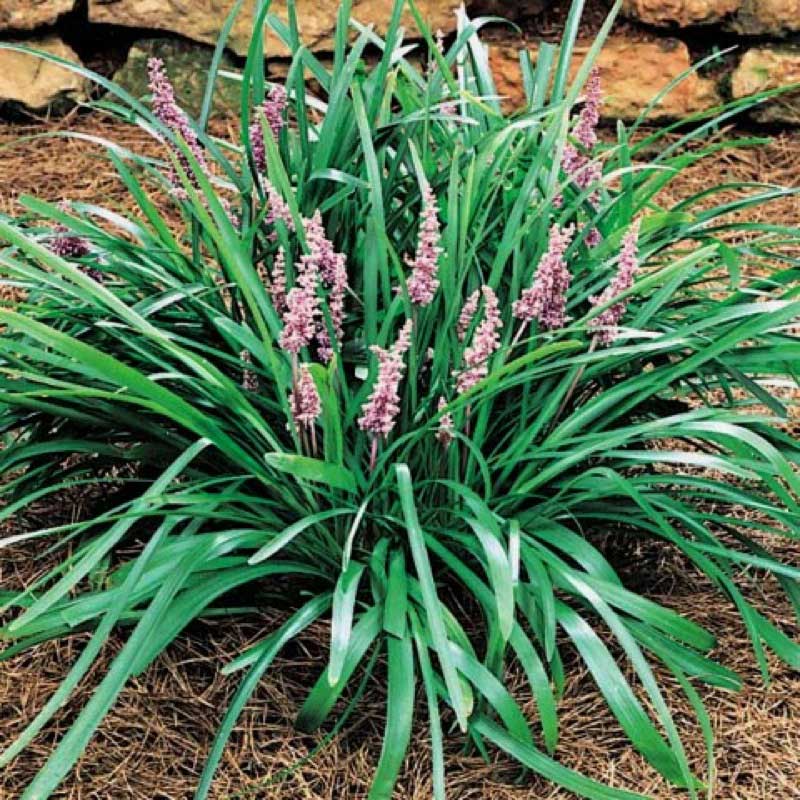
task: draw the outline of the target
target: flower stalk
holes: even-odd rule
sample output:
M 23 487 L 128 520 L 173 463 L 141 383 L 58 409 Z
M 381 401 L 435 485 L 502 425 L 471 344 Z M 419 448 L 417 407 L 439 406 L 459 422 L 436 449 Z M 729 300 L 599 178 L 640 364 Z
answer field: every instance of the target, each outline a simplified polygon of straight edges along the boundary
M 565 258 L 565 253 L 571 241 L 575 226 L 569 225 L 563 229 L 554 223 L 550 230 L 548 246 L 538 265 L 532 286 L 523 291 L 519 299 L 513 303 L 512 310 L 513 316 L 522 322 L 512 342 L 512 347 L 518 343 L 525 329 L 535 319 L 543 330 L 554 330 L 563 327 L 566 322 L 566 309 L 567 293 L 572 280 Z
M 440 227 L 436 197 L 429 184 L 423 190 L 422 219 L 416 253 L 413 259 L 407 257 L 406 262 L 412 271 L 407 283 L 409 298 L 413 304 L 424 307 L 431 303 L 440 284 L 437 275 L 439 258 L 443 250 L 440 244 Z
M 589 298 L 593 306 L 605 305 L 630 289 L 633 285 L 638 266 L 638 238 L 641 220 L 636 220 L 631 225 L 623 238 L 617 271 L 611 282 L 599 296 Z M 613 343 L 619 335 L 619 326 L 627 307 L 627 300 L 621 300 L 613 303 L 590 321 L 589 326 L 595 333 L 595 337 L 601 345 L 607 346 Z
M 409 350 L 411 343 L 412 322 L 408 319 L 401 329 L 396 341 L 388 350 L 374 344 L 370 349 L 378 358 L 378 374 L 370 396 L 362 407 L 362 416 L 357 420 L 360 429 L 372 435 L 370 461 L 370 469 L 374 469 L 377 456 L 377 443 L 379 438 L 386 439 L 395 426 L 400 409 L 399 385 L 402 379 L 405 368 L 403 356 Z

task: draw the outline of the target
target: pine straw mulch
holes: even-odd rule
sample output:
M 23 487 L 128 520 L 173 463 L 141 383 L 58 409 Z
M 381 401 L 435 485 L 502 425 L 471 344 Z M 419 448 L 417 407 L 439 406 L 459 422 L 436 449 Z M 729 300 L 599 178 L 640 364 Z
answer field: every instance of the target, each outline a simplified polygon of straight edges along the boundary
M 209 620 L 193 624 L 141 677 L 132 680 L 91 742 L 77 768 L 55 796 L 77 800 L 183 800 L 190 798 L 215 730 L 236 685 L 218 672 L 228 659 L 280 623 L 289 610 L 272 608 L 236 620 Z M 771 684 L 763 686 L 736 610 L 674 553 L 654 543 L 640 544 L 612 536 L 606 549 L 633 585 L 709 628 L 720 636 L 716 656 L 743 676 L 746 685 L 740 694 L 701 687 L 716 736 L 714 783 L 716 800 L 789 800 L 800 797 L 800 676 L 773 659 Z M 324 662 L 328 631 L 320 624 L 310 629 L 275 664 L 246 708 L 223 759 L 213 791 L 213 798 L 261 798 L 265 800 L 353 800 L 364 797 L 380 747 L 383 702 L 380 673 L 368 683 L 358 708 L 339 736 L 291 773 L 283 773 L 322 742 L 322 737 L 297 734 L 290 725 L 306 690 Z M 603 781 L 663 800 L 683 795 L 670 787 L 629 747 L 589 677 L 566 648 L 568 684 L 560 705 L 561 735 L 557 756 L 563 763 Z M 0 212 L 19 213 L 18 196 L 27 192 L 51 200 L 97 201 L 119 210 L 129 208 L 128 198 L 96 145 L 66 137 L 32 140 L 0 150 Z M 42 644 L 0 666 L 0 748 L 11 741 L 53 692 L 81 650 L 85 633 L 61 641 Z M 454 800 L 565 800 L 572 796 L 528 775 L 518 786 L 519 772 L 500 755 L 490 764 L 460 749 L 455 735 L 448 750 L 448 797 Z M 800 172 L 800 134 L 782 134 L 764 149 L 725 153 L 680 177 L 671 191 L 680 197 L 721 180 L 756 180 L 794 185 Z M 118 634 L 65 709 L 22 756 L 0 775 L 0 800 L 16 799 L 92 692 L 124 637 Z M 161 147 L 140 130 L 89 116 L 21 131 L 26 134 L 69 130 L 108 138 L 136 150 L 158 156 Z M 428 800 L 432 794 L 422 701 L 410 755 L 396 797 Z M 96 492 L 73 492 L 11 524 L 16 529 L 78 517 L 100 500 Z M 45 567 L 33 546 L 7 550 L 0 561 L 0 586 L 5 590 L 30 583 Z M 747 593 L 794 637 L 800 633 L 775 581 L 754 576 Z M 695 769 L 705 775 L 700 732 L 676 685 L 662 676 Z M 800 220 L 800 202 L 794 198 L 773 202 L 763 219 Z M 536 715 L 519 673 L 508 678 L 531 717 Z M 782 542 L 780 549 L 789 563 L 800 564 L 800 547 Z M 0 147 L 18 139 L 20 127 L 0 127 Z

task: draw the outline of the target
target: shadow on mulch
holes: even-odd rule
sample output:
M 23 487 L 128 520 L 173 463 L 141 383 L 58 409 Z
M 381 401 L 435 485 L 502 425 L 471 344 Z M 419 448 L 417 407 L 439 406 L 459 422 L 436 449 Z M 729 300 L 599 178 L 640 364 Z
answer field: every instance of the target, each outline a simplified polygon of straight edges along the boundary
M 186 800 L 191 797 L 217 726 L 236 687 L 236 677 L 224 678 L 219 670 L 233 656 L 281 623 L 288 611 L 267 609 L 239 620 L 208 620 L 194 624 L 141 676 L 130 682 L 56 797 L 74 800 Z M 800 796 L 800 676 L 773 659 L 771 684 L 762 684 L 736 610 L 665 545 L 630 540 L 621 534 L 608 536 L 605 548 L 615 563 L 633 565 L 630 584 L 709 628 L 720 637 L 715 656 L 742 675 L 746 686 L 739 694 L 701 687 L 716 737 L 713 783 L 715 800 L 791 800 Z M 323 735 L 301 735 L 292 728 L 293 717 L 325 659 L 328 630 L 321 624 L 308 629 L 293 648 L 276 661 L 245 710 L 223 758 L 212 794 L 215 799 L 308 800 L 356 800 L 365 797 L 380 748 L 384 698 L 380 679 L 373 679 L 342 734 L 293 771 L 286 772 L 322 742 Z M 19 213 L 17 198 L 26 192 L 51 200 L 98 201 L 116 210 L 129 209 L 129 199 L 97 146 L 73 138 L 48 138 L 22 142 L 0 151 L 0 212 Z M 629 745 L 591 680 L 575 659 L 560 708 L 561 736 L 556 756 L 562 763 L 612 785 L 638 791 L 657 800 L 685 796 L 667 785 Z M 0 748 L 6 746 L 44 704 L 80 653 L 86 634 L 42 644 L 0 666 Z M 501 754 L 490 765 L 460 748 L 460 736 L 453 736 L 448 747 L 448 797 L 452 800 L 566 800 L 572 796 L 533 776 L 524 776 Z M 800 134 L 785 134 L 766 148 L 723 154 L 680 177 L 670 191 L 680 197 L 720 180 L 758 180 L 793 185 L 800 173 Z M 125 637 L 119 634 L 53 724 L 0 777 L 0 800 L 17 798 L 91 694 Z M 396 796 L 409 800 L 429 800 L 432 791 L 424 703 L 420 702 L 412 747 Z M 138 151 L 160 156 L 160 145 L 135 128 L 84 115 L 48 128 L 49 132 L 69 130 L 106 137 Z M 44 568 L 33 546 L 6 551 L 0 561 L 0 585 L 5 590 L 30 583 Z M 699 729 L 677 687 L 663 675 L 666 692 L 696 771 L 706 775 Z M 753 576 L 748 591 L 790 635 L 799 635 L 791 613 L 775 582 Z M 800 220 L 800 199 L 786 197 L 757 213 L 772 220 Z M 59 499 L 59 514 L 75 518 L 98 498 L 75 493 Z M 508 680 L 532 720 L 536 712 L 521 675 L 512 671 Z M 45 128 L 0 127 L 0 147 Z M 40 509 L 29 519 L 16 521 L 16 527 L 46 519 L 52 524 L 53 507 Z M 788 562 L 800 564 L 800 544 L 780 545 Z

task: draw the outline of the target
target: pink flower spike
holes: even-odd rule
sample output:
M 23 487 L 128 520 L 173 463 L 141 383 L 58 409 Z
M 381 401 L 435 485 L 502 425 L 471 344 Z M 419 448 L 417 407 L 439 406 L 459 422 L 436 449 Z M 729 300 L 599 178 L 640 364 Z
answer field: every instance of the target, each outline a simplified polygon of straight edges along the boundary
M 599 68 L 595 66 L 591 71 L 586 84 L 583 106 L 578 116 L 578 120 L 573 131 L 574 138 L 587 150 L 591 150 L 598 142 L 597 130 L 603 98 L 600 80 L 600 73 Z
M 210 174 L 201 145 L 187 115 L 179 106 L 175 97 L 174 89 L 166 73 L 163 60 L 152 57 L 148 59 L 149 87 L 152 94 L 152 107 L 155 115 L 163 125 L 182 138 L 193 155 L 204 174 Z M 177 157 L 188 176 L 192 178 L 192 171 L 187 160 L 182 152 L 176 150 Z M 177 176 L 173 174 L 170 179 L 180 194 L 181 188 Z
M 295 423 L 298 428 L 304 427 L 311 428 L 321 412 L 321 400 L 313 377 L 307 364 L 302 364 L 299 369 L 296 386 L 290 397 L 290 405 Z
M 378 375 L 369 398 L 362 407 L 362 415 L 358 420 L 358 425 L 362 430 L 372 433 L 376 438 L 380 436 L 387 437 L 396 424 L 396 418 L 400 411 L 400 398 L 398 390 L 405 368 L 403 358 L 411 343 L 412 321 L 407 320 L 400 332 L 394 345 L 388 350 L 375 345 L 370 348 L 377 357 L 379 364 Z
M 266 178 L 262 178 L 264 190 L 267 197 L 267 202 L 268 210 L 265 219 L 266 225 L 274 225 L 276 221 L 280 220 L 284 223 L 289 231 L 294 231 L 294 221 L 289 206 L 277 190 Z M 273 240 L 277 237 L 274 232 L 271 237 Z
M 260 173 L 266 171 L 266 150 L 264 140 L 264 131 L 259 112 L 263 113 L 273 138 L 277 140 L 284 125 L 284 114 L 286 107 L 287 94 L 285 88 L 280 85 L 276 85 L 271 88 L 265 101 L 256 111 L 256 118 L 251 124 L 249 130 L 249 138 L 254 161 L 257 169 Z
M 412 272 L 407 284 L 408 292 L 412 303 L 425 307 L 430 304 L 439 285 L 437 274 L 439 257 L 443 251 L 440 245 L 440 227 L 436 197 L 430 186 L 426 185 L 422 192 L 423 198 L 421 215 L 422 219 L 420 227 L 416 254 L 413 259 L 405 259 Z
M 326 236 L 320 211 L 316 210 L 312 218 L 304 220 L 304 232 L 309 253 L 306 258 L 313 259 L 324 284 L 331 287 L 341 278 L 340 274 L 345 264 L 345 258 L 343 254 L 336 252 L 332 243 Z
M 348 279 L 345 256 L 337 252 L 325 233 L 320 213 L 318 209 L 311 218 L 304 220 L 304 230 L 308 253 L 301 257 L 301 262 L 314 270 L 320 277 L 322 284 L 330 289 L 328 300 L 328 308 L 337 345 L 341 345 L 343 335 L 345 297 L 348 287 Z M 317 333 L 318 351 L 320 356 L 325 362 L 329 362 L 334 354 L 325 320 L 321 319 Z
M 485 305 L 484 317 L 474 334 L 471 346 L 466 349 L 464 353 L 465 369 L 456 375 L 457 381 L 457 390 L 460 394 L 465 392 L 485 377 L 488 373 L 488 362 L 493 353 L 499 348 L 500 342 L 499 332 L 503 324 L 500 316 L 498 300 L 493 290 L 487 286 L 482 286 L 482 293 Z
M 602 178 L 602 168 L 599 162 L 588 157 L 579 152 L 573 145 L 569 144 L 564 147 L 562 158 L 562 169 L 581 191 L 585 190 L 599 183 Z M 589 197 L 590 204 L 597 205 L 599 198 L 596 189 Z M 559 208 L 564 200 L 559 196 L 557 204 Z
M 555 223 L 550 230 L 548 249 L 539 262 L 532 286 L 522 292 L 520 299 L 514 302 L 512 308 L 513 316 L 526 324 L 536 319 L 544 330 L 553 330 L 563 327 L 566 321 L 566 295 L 571 281 L 571 277 L 564 259 L 564 254 L 572 238 L 574 226 L 570 225 L 561 230 Z
M 461 310 L 457 324 L 457 334 L 459 341 L 463 342 L 465 339 L 476 313 L 480 297 L 480 290 L 475 290 L 468 298 Z
M 274 308 L 278 313 L 282 313 L 286 308 L 286 274 L 285 253 L 283 248 L 279 248 L 274 259 L 272 268 L 271 277 L 267 286 Z
M 277 139 L 285 124 L 284 115 L 287 105 L 287 93 L 285 87 L 277 83 L 271 87 L 264 105 L 265 116 L 273 136 Z
M 248 135 L 254 163 L 258 173 L 262 173 L 266 171 L 267 162 L 266 161 L 266 149 L 263 138 L 263 128 L 260 119 L 257 119 L 250 124 Z
M 281 348 L 296 355 L 303 347 L 308 346 L 313 339 L 317 329 L 316 321 L 320 314 L 317 287 L 319 276 L 314 262 L 303 256 L 298 267 L 297 285 L 291 289 L 286 297 L 283 319 L 284 325 L 279 342 Z
M 600 296 L 590 298 L 590 302 L 594 305 L 604 305 L 632 287 L 638 267 L 638 237 L 641 220 L 636 220 L 631 225 L 623 238 L 617 271 L 613 279 Z M 599 343 L 603 345 L 609 345 L 618 337 L 618 327 L 627 307 L 627 300 L 622 300 L 611 305 L 595 317 L 589 323 L 590 329 L 594 331 Z
M 599 122 L 602 99 L 599 69 L 593 68 L 587 81 L 583 105 L 572 133 L 574 138 L 580 145 L 584 152 L 580 152 L 574 145 L 568 144 L 564 147 L 561 164 L 563 171 L 582 191 L 598 183 L 602 176 L 602 169 L 599 163 L 591 158 L 591 152 L 598 143 L 597 128 Z M 588 198 L 591 205 L 597 205 L 599 198 L 596 191 Z M 564 200 L 560 196 L 555 199 L 557 208 L 561 206 Z

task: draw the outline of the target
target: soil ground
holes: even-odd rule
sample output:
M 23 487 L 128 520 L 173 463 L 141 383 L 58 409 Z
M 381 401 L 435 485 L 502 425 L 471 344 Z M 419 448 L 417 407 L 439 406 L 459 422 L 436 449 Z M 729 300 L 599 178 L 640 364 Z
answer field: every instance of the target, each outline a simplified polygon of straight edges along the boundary
M 237 684 L 219 673 L 231 656 L 278 623 L 286 612 L 275 608 L 240 620 L 196 623 L 143 676 L 131 682 L 56 797 L 74 800 L 186 800 L 190 798 L 217 725 Z M 737 614 L 710 585 L 665 549 L 619 541 L 610 543 L 616 562 L 632 565 L 630 577 L 654 599 L 676 609 L 719 634 L 716 657 L 742 674 L 746 687 L 738 694 L 701 687 L 715 735 L 715 757 L 711 779 L 714 800 L 792 800 L 800 797 L 800 676 L 773 660 L 769 685 L 761 680 Z M 290 725 L 305 691 L 323 663 L 328 631 L 321 625 L 308 630 L 297 645 L 278 660 L 249 703 L 226 752 L 212 794 L 213 798 L 259 798 L 266 800 L 353 800 L 364 797 L 379 750 L 383 703 L 379 679 L 369 684 L 358 708 L 339 736 L 290 773 L 284 771 L 311 753 L 323 739 L 297 734 Z M 124 208 L 127 200 L 100 148 L 89 140 L 62 137 L 67 130 L 158 153 L 160 148 L 137 129 L 91 117 L 78 117 L 56 124 L 0 128 L 0 213 L 19 213 L 18 196 L 28 193 L 54 201 L 66 198 Z M 574 662 L 561 707 L 561 735 L 557 756 L 563 763 L 617 787 L 624 787 L 660 800 L 684 796 L 670 787 L 631 749 L 586 674 Z M 85 639 L 78 637 L 40 645 L 0 666 L 0 750 L 34 717 L 76 658 Z M 567 800 L 571 795 L 519 772 L 501 755 L 488 765 L 474 753 L 463 753 L 454 736 L 448 754 L 448 797 L 452 800 Z M 781 134 L 760 150 L 742 149 L 727 152 L 682 176 L 672 191 L 677 196 L 717 182 L 755 180 L 796 186 L 800 172 L 800 134 Z M 21 758 L 0 774 L 0 800 L 17 799 L 103 674 L 99 664 L 56 720 Z M 397 798 L 428 800 L 431 795 L 425 719 L 421 716 Z M 7 589 L 29 583 L 44 567 L 31 548 L 19 548 L 0 558 L 0 587 Z M 57 506 L 41 508 L 12 523 L 17 527 L 79 516 L 100 499 L 95 491 L 61 497 Z M 700 774 L 708 774 L 703 759 L 700 732 L 676 686 L 668 691 L 691 758 Z M 775 583 L 756 579 L 749 590 L 791 636 L 800 632 Z M 763 218 L 800 221 L 800 201 L 787 197 L 763 211 Z M 800 565 L 800 545 L 782 547 L 787 562 Z M 533 709 L 518 676 L 511 676 L 528 711 Z M 106 663 L 120 645 L 119 638 L 106 650 Z M 48 136 L 19 142 L 19 136 Z

